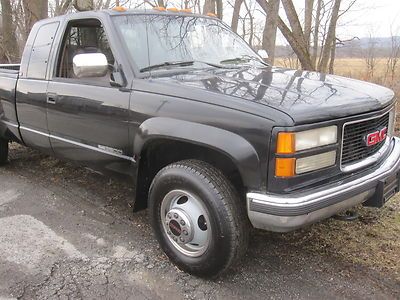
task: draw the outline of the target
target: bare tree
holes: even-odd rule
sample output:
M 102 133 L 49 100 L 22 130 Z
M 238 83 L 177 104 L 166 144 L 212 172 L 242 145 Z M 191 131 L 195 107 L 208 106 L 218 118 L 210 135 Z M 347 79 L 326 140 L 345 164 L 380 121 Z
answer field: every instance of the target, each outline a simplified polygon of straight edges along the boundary
M 19 57 L 18 45 L 16 37 L 16 28 L 15 23 L 13 19 L 13 15 L 12 6 L 10 0 L 1 0 L 2 14 L 2 36 L 0 54 L 1 54 L 0 59 L 4 62 L 13 63 L 17 61 Z
M 368 45 L 365 51 L 364 52 L 364 56 L 367 68 L 367 73 L 368 79 L 373 79 L 375 71 L 377 59 L 376 50 L 376 41 L 373 37 L 373 35 L 370 31 L 369 36 Z
M 72 4 L 73 0 L 56 0 L 54 4 L 54 8 L 53 9 L 53 5 L 50 1 L 49 4 L 51 10 L 52 8 L 53 15 L 55 15 L 56 16 L 65 14 L 72 6 Z
M 23 0 L 22 3 L 23 10 L 24 16 L 23 16 L 25 23 L 25 30 L 24 35 L 26 40 L 29 34 L 31 29 L 33 26 L 37 21 L 48 17 L 48 0 Z
M 400 56 L 400 38 L 399 36 L 394 34 L 392 29 L 391 32 L 391 45 L 390 54 L 387 60 L 386 67 L 386 79 L 389 75 L 390 79 L 390 84 L 393 85 L 397 69 L 399 64 Z
M 235 0 L 233 8 L 232 19 L 231 23 L 231 27 L 234 32 L 237 32 L 239 19 L 240 15 L 240 10 L 243 3 L 243 0 Z
M 93 10 L 94 8 L 94 1 L 92 0 L 74 0 L 74 1 L 73 5 L 76 10 L 81 11 Z
M 314 0 L 305 0 L 304 22 L 304 32 L 305 36 L 306 44 L 310 46 L 310 41 L 312 25 L 312 14 L 313 10 Z
M 319 33 L 319 30 L 321 19 L 320 20 L 322 5 L 322 1 L 324 0 L 317 0 L 317 5 L 315 13 L 314 29 L 313 34 L 313 45 L 311 57 L 312 63 L 315 67 L 316 66 L 318 53 Z
M 203 14 L 216 14 L 218 18 L 222 19 L 223 13 L 223 9 L 222 0 L 205 0 L 204 3 L 203 10 Z
M 267 8 L 268 10 L 264 28 L 262 42 L 262 47 L 267 51 L 269 56 L 268 60 L 272 65 L 274 62 L 275 56 L 276 38 L 278 22 L 279 14 L 279 10 L 280 0 L 270 0 L 267 4 Z
M 334 57 L 331 57 L 331 55 L 332 51 L 334 54 L 334 50 L 331 49 L 336 47 L 336 29 L 339 13 L 340 6 L 341 4 L 341 0 L 335 0 L 333 5 L 331 17 L 326 39 L 324 44 L 322 48 L 322 53 L 320 62 L 318 68 L 319 71 L 326 71 L 327 69 L 328 64 L 330 57 L 334 61 Z

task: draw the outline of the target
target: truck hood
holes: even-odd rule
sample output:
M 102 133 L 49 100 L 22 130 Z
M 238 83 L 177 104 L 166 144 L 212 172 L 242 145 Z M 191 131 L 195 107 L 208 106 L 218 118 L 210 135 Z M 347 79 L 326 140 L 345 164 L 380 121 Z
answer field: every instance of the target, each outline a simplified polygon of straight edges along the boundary
M 391 104 L 394 100 L 394 93 L 389 89 L 373 84 L 357 80 L 315 72 L 285 69 L 272 67 L 258 68 L 247 68 L 237 69 L 216 69 L 191 71 L 166 77 L 152 78 L 158 81 L 168 81 L 168 84 L 175 83 L 180 86 L 204 90 L 214 93 L 226 95 L 277 109 L 289 115 L 296 124 L 301 124 L 349 116 L 381 109 Z

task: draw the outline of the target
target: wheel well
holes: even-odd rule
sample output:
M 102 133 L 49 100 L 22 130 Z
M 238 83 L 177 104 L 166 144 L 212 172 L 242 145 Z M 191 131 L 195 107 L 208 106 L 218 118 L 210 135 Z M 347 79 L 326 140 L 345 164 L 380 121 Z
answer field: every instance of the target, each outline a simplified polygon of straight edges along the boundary
M 243 182 L 239 171 L 231 158 L 216 150 L 207 147 L 186 142 L 162 139 L 148 143 L 142 151 L 140 156 L 138 173 L 137 178 L 135 204 L 135 211 L 141 210 L 147 208 L 148 192 L 152 181 L 155 176 L 161 169 L 170 164 L 179 161 L 187 159 L 196 159 L 204 161 L 219 169 L 233 185 L 242 197 L 245 193 Z

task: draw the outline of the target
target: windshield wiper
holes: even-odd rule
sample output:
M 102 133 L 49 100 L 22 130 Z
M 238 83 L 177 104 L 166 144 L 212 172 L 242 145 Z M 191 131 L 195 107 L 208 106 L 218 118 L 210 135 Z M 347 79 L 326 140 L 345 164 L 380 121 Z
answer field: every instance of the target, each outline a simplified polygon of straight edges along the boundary
M 149 71 L 155 69 L 163 68 L 171 66 L 177 66 L 179 67 L 190 66 L 194 64 L 194 63 L 193 59 L 192 61 L 182 61 L 168 62 L 168 61 L 163 63 L 151 65 L 140 69 L 140 72 L 144 72 Z
M 241 55 L 243 56 L 227 59 L 220 61 L 221 64 L 234 64 L 247 63 L 251 61 L 256 61 L 265 65 L 267 65 L 265 62 L 261 61 L 258 57 L 247 55 Z
M 197 60 L 193 60 L 189 61 L 182 61 L 170 62 L 166 62 L 158 64 L 148 66 L 141 69 L 140 68 L 140 72 L 144 72 L 156 69 L 165 68 L 172 66 L 175 67 L 175 66 L 180 67 L 191 66 L 195 63 L 199 63 L 208 65 L 217 68 L 227 68 L 227 66 L 225 66 L 218 64 Z M 232 68 L 234 67 L 230 67 L 228 68 Z

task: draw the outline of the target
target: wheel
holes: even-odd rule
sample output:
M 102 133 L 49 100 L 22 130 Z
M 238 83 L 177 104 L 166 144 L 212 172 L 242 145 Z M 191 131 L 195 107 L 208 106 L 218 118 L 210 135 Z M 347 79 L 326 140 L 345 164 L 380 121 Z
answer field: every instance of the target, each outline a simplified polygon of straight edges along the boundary
M 219 170 L 204 162 L 195 160 L 187 160 L 174 163 L 162 169 L 155 177 L 150 187 L 149 200 L 150 220 L 157 239 L 163 250 L 173 263 L 182 270 L 200 277 L 215 277 L 225 271 L 243 255 L 247 249 L 249 230 L 249 224 L 246 214 L 244 201 L 241 204 L 237 191 Z
M 0 138 L 0 165 L 4 165 L 7 161 L 8 157 L 8 141 Z

